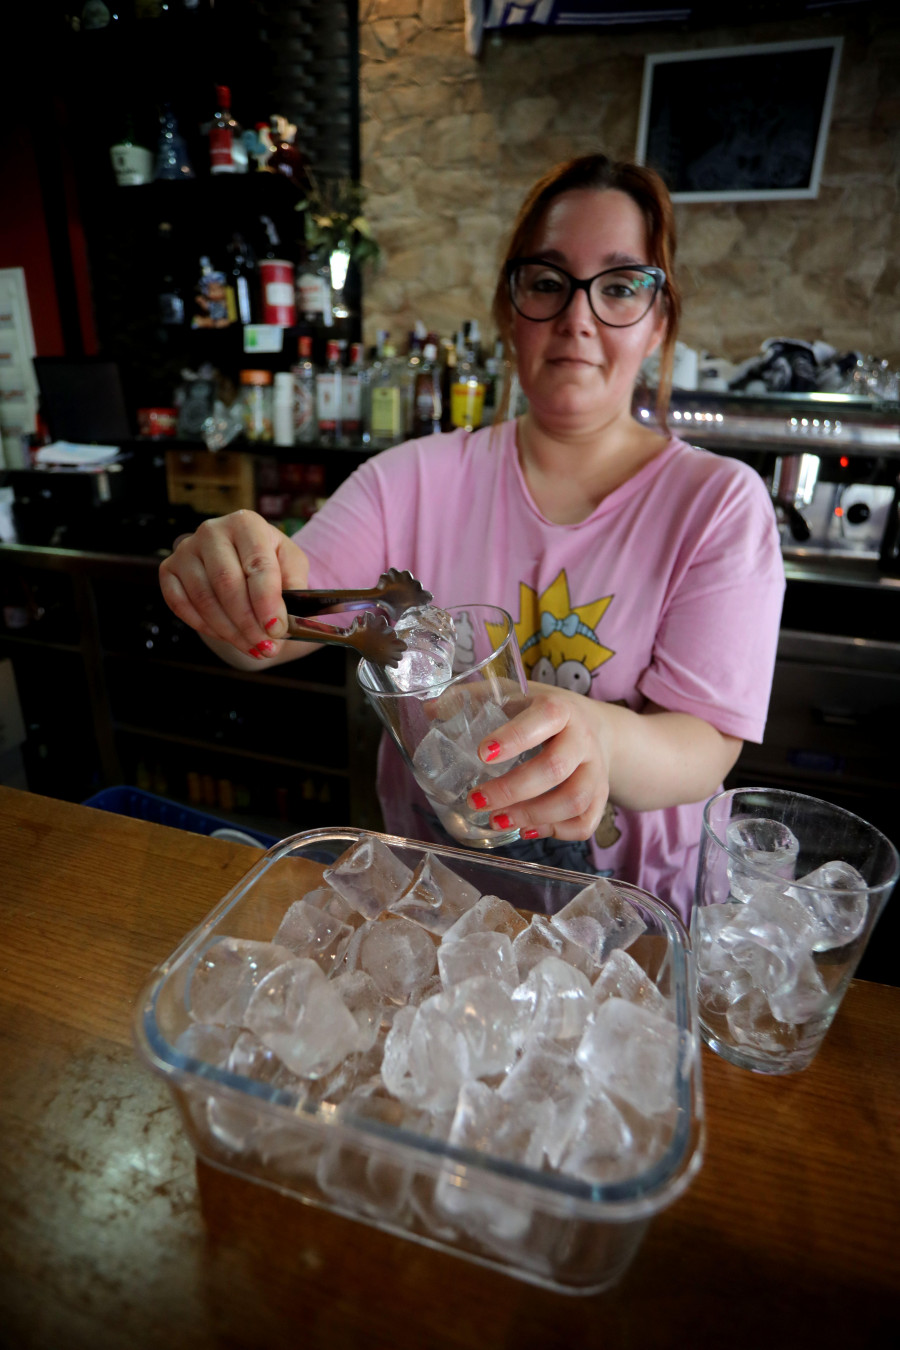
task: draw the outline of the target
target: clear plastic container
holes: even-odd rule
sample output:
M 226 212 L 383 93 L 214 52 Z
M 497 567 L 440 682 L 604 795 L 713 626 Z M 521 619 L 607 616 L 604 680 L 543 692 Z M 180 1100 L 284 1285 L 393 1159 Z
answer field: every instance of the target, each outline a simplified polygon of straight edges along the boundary
M 270 849 L 149 979 L 136 1007 L 134 1030 L 138 1053 L 168 1082 L 194 1150 L 208 1163 L 322 1208 L 561 1292 L 590 1295 L 614 1285 L 632 1261 L 651 1218 L 683 1193 L 702 1162 L 703 1116 L 693 980 L 686 933 L 678 917 L 646 892 L 616 882 L 647 927 L 628 949 L 669 1001 L 677 1032 L 671 1062 L 672 1109 L 654 1162 L 644 1170 L 609 1183 L 591 1184 L 559 1171 L 535 1170 L 368 1116 L 354 1115 L 311 1094 L 307 1097 L 229 1071 L 175 1048 L 191 1021 L 187 1003 L 192 973 L 211 945 L 224 936 L 270 942 L 290 904 L 321 883 L 323 869 L 363 837 L 362 831 L 348 829 L 311 831 L 288 838 Z M 582 875 L 384 835 L 378 836 L 412 869 L 429 853 L 484 893 L 499 896 L 523 911 L 554 913 L 583 890 L 589 879 Z

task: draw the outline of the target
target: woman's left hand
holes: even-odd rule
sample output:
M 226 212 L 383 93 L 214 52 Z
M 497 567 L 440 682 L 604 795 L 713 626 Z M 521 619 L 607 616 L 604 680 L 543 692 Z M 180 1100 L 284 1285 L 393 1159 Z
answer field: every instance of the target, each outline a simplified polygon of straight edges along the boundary
M 565 840 L 590 839 L 600 823 L 610 792 L 610 769 L 614 740 L 615 715 L 623 710 L 564 689 L 529 682 L 530 706 L 479 745 L 479 756 L 486 762 L 497 766 L 536 746 L 544 746 L 538 755 L 497 778 L 487 779 L 469 794 L 469 805 L 476 810 L 490 810 L 492 827 L 501 830 L 518 827 L 524 839 L 551 836 Z

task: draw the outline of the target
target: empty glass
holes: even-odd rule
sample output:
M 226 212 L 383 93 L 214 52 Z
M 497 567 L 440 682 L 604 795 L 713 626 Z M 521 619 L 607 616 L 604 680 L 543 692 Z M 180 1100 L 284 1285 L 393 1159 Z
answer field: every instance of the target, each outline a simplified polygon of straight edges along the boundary
M 781 1073 L 806 1069 L 822 1044 L 876 922 L 900 873 L 897 850 L 875 827 L 836 805 L 787 790 L 767 788 L 741 788 L 720 793 L 706 804 L 691 932 L 696 969 L 700 1029 L 705 1043 L 731 1063 L 760 1072 Z

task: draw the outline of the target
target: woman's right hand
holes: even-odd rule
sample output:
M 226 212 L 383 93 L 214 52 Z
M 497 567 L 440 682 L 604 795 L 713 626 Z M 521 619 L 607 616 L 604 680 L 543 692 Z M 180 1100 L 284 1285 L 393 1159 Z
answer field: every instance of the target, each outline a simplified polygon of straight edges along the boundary
M 286 589 L 303 589 L 307 587 L 308 561 L 298 546 L 256 512 L 241 510 L 228 515 L 203 521 L 194 533 L 180 537 L 169 557 L 160 566 L 160 588 L 169 609 L 206 639 L 222 641 L 257 659 L 275 655 L 287 630 L 287 615 L 281 592 Z

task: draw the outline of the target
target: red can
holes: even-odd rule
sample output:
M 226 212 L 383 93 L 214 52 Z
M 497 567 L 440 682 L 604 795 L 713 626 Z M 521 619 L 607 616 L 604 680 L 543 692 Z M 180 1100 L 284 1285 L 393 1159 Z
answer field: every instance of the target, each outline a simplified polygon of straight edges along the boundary
M 267 259 L 259 262 L 259 267 L 262 297 L 262 322 L 267 325 L 286 327 L 294 326 L 296 319 L 294 271 L 293 265 L 289 260 Z

